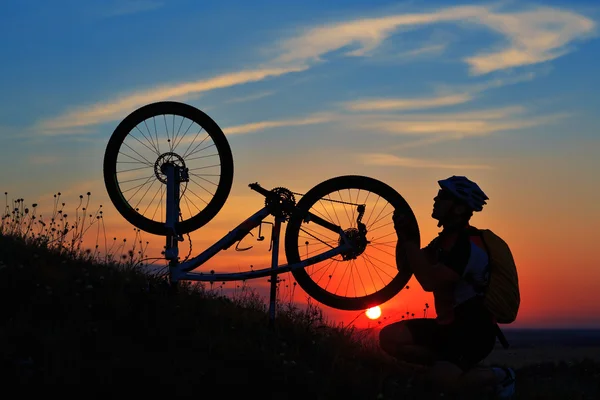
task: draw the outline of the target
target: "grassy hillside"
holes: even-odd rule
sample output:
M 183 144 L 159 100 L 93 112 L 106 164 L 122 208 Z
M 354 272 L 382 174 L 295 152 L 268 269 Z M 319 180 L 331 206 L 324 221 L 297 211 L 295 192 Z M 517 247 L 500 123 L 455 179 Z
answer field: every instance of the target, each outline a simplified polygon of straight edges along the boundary
M 4 217 L 0 232 L 0 374 L 4 382 L 41 383 L 82 383 L 95 392 L 105 390 L 114 395 L 117 384 L 122 394 L 127 386 L 138 394 L 156 394 L 155 384 L 169 385 L 171 395 L 195 395 L 216 389 L 224 392 L 207 398 L 221 398 L 238 389 L 244 390 L 244 399 L 257 394 L 272 399 L 376 399 L 389 392 L 386 378 L 393 374 L 401 377 L 396 398 L 436 398 L 438 394 L 406 388 L 403 379 L 409 375 L 380 351 L 370 336 L 351 329 L 333 325 L 324 320 L 318 306 L 300 310 L 289 304 L 279 304 L 276 328 L 268 329 L 266 307 L 262 299 L 246 286 L 233 297 L 225 297 L 200 285 L 182 285 L 177 292 L 172 291 L 161 276 L 147 273 L 138 268 L 133 250 L 125 258 L 102 260 L 94 251 L 84 251 L 74 245 L 75 240 L 61 242 L 48 225 L 34 234 L 28 227 L 27 213 L 22 207 L 19 217 Z M 577 365 L 558 364 L 534 365 L 518 369 L 518 399 L 575 399 L 596 398 L 599 393 L 600 365 L 587 360 Z M 74 232 L 76 224 L 66 225 L 64 232 Z
M 2 375 L 25 381 L 53 383 L 122 384 L 143 384 L 147 382 L 178 383 L 183 385 L 210 382 L 216 384 L 238 384 L 261 391 L 272 383 L 284 390 L 295 384 L 309 398 L 334 398 L 339 395 L 376 394 L 380 378 L 392 365 L 375 351 L 364 346 L 350 331 L 325 325 L 318 309 L 300 310 L 281 304 L 275 331 L 268 328 L 266 308 L 262 300 L 249 289 L 242 290 L 235 298 L 226 298 L 196 285 L 182 285 L 177 293 L 172 293 L 161 278 L 121 264 L 106 265 L 25 243 L 21 239 L 0 235 L 0 354 L 4 362 Z

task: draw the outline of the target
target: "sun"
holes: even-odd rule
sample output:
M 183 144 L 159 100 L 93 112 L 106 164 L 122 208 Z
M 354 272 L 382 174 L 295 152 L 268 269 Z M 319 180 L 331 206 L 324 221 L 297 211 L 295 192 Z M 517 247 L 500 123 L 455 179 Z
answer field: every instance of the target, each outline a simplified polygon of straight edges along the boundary
M 368 318 L 373 320 L 379 318 L 381 315 L 381 310 L 379 306 L 377 306 L 367 309 L 365 313 Z

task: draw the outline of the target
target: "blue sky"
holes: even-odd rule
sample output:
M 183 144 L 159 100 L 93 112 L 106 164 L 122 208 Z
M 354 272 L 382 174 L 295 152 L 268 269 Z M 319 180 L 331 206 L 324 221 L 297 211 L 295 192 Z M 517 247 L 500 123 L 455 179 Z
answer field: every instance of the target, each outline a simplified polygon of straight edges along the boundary
M 458 112 L 499 111 L 509 132 L 526 125 L 531 132 L 567 121 L 573 136 L 593 137 L 594 112 L 599 103 L 592 88 L 600 83 L 596 73 L 598 51 L 596 9 L 592 3 L 530 3 L 504 2 L 450 5 L 442 2 L 255 2 L 231 1 L 213 2 L 136 0 L 73 2 L 14 1 L 5 6 L 1 19 L 2 49 L 6 55 L 0 82 L 4 93 L 0 115 L 2 133 L 12 150 L 2 156 L 21 166 L 24 154 L 37 157 L 32 145 L 55 150 L 65 163 L 68 157 L 84 157 L 104 140 L 121 117 L 144 103 L 169 97 L 187 100 L 206 111 L 228 132 L 247 133 L 244 125 L 277 120 L 280 126 L 248 134 L 242 145 L 254 147 L 259 135 L 268 138 L 303 122 L 313 130 L 329 125 L 346 126 L 347 146 L 367 146 L 373 141 L 359 127 L 366 125 L 377 131 L 399 134 L 403 142 L 414 141 L 394 116 Z M 476 117 L 456 130 L 475 129 L 480 124 L 489 132 L 500 129 L 497 117 L 484 123 Z M 335 134 L 331 135 L 311 144 L 325 148 L 340 142 Z M 550 142 L 565 140 L 565 134 L 546 133 Z M 535 146 L 525 138 L 517 147 L 535 151 Z M 52 159 L 46 150 L 36 162 Z M 419 154 L 424 146 L 414 146 L 411 154 Z M 167 88 L 176 88 L 171 97 Z M 198 87 L 186 89 L 188 83 Z
M 3 56 L 0 86 L 1 187 L 11 195 L 40 201 L 57 191 L 73 196 L 91 190 L 100 202 L 107 202 L 102 176 L 102 159 L 108 138 L 120 120 L 135 109 L 150 102 L 169 99 L 185 101 L 205 111 L 221 126 L 231 143 L 236 170 L 230 208 L 223 208 L 223 225 L 239 217 L 234 208 L 251 197 L 246 184 L 259 181 L 267 186 L 297 185 L 292 189 L 305 190 L 334 175 L 356 173 L 377 177 L 399 188 L 424 222 L 428 215 L 436 179 L 451 175 L 467 175 L 484 182 L 499 201 L 485 222 L 528 216 L 542 207 L 545 216 L 571 211 L 576 197 L 579 209 L 593 210 L 578 217 L 581 224 L 599 222 L 598 206 L 598 101 L 600 42 L 598 38 L 600 7 L 593 1 L 514 2 L 510 1 L 458 3 L 447 1 L 194 1 L 190 0 L 50 1 L 5 0 L 0 18 L 0 48 Z

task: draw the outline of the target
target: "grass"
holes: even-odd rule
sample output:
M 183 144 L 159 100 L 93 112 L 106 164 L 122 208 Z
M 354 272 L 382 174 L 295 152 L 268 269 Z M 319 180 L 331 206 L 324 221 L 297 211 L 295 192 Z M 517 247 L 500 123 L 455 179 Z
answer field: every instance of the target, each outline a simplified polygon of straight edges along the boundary
M 172 291 L 162 275 L 149 273 L 141 267 L 144 254 L 141 240 L 126 251 L 122 245 L 113 248 L 113 253 L 82 248 L 82 235 L 102 225 L 101 213 L 87 217 L 87 227 L 80 211 L 70 223 L 56 202 L 55 214 L 46 223 L 20 200 L 8 206 L 0 230 L 0 374 L 7 382 L 84 384 L 95 392 L 106 390 L 114 394 L 114 387 L 134 389 L 136 394 L 156 394 L 155 384 L 169 385 L 170 395 L 196 395 L 215 388 L 223 391 L 217 397 L 225 397 L 236 388 L 244 390 L 244 397 L 268 394 L 270 399 L 376 399 L 381 392 L 384 379 L 392 374 L 403 376 L 398 365 L 379 350 L 373 336 L 350 327 L 339 326 L 325 320 L 320 309 L 312 303 L 301 309 L 288 302 L 279 304 L 275 329 L 269 329 L 266 305 L 257 293 L 245 284 L 230 297 L 198 283 L 181 284 L 177 291 Z M 585 359 L 579 364 L 547 364 L 524 367 L 517 371 L 519 382 L 518 399 L 574 399 L 597 398 L 600 364 Z M 434 395 L 401 389 L 400 398 L 428 398 Z

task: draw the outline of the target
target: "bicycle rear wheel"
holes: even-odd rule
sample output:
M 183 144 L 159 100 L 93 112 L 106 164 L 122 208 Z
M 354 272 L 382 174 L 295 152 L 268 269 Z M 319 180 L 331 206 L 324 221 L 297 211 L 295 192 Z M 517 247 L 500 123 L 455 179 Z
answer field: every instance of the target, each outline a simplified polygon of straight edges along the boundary
M 338 246 L 341 236 L 315 223 L 306 222 L 304 217 L 308 211 L 341 227 L 355 245 L 351 251 L 306 267 L 292 270 L 293 275 L 297 282 L 309 296 L 328 306 L 344 310 L 358 310 L 365 309 L 384 303 L 402 290 L 412 276 L 412 271 L 396 257 L 397 237 L 392 218 L 393 210 L 400 209 L 411 218 L 416 219 L 409 205 L 399 193 L 385 183 L 369 177 L 353 175 L 334 177 L 311 188 L 297 203 L 298 211 L 291 214 L 285 234 L 285 252 L 289 265 Z M 358 205 L 365 205 L 361 219 L 366 228 L 366 233 L 362 239 L 358 223 Z M 408 232 L 409 237 L 420 243 L 420 234 L 418 228 L 413 232 Z
M 105 153 L 103 167 L 105 185 L 109 196 L 115 207 L 124 218 L 139 229 L 158 235 L 167 235 L 166 223 L 166 177 L 161 168 L 164 164 L 169 163 L 188 169 L 189 181 L 181 184 L 180 193 L 180 219 L 176 226 L 177 234 L 188 233 L 208 223 L 222 208 L 231 190 L 233 179 L 233 159 L 229 143 L 219 126 L 207 115 L 193 106 L 178 102 L 166 101 L 146 105 L 134 111 L 119 124 L 109 140 Z

